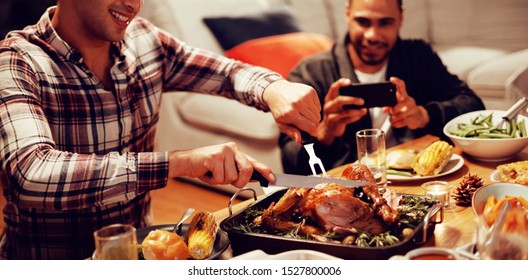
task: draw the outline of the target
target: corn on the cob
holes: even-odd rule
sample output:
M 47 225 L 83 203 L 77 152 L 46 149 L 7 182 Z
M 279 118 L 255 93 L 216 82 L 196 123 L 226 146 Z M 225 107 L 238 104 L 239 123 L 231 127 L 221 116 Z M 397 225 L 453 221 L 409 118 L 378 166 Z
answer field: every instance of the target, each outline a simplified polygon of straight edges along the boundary
M 425 149 L 416 157 L 414 162 L 412 166 L 414 171 L 419 175 L 424 176 L 438 175 L 450 159 L 453 153 L 452 149 L 453 147 L 446 142 L 440 140 L 435 142 L 430 145 Z
M 204 259 L 208 257 L 211 253 L 213 248 L 218 228 L 218 225 L 214 216 L 212 213 L 205 211 L 199 211 L 193 218 L 189 226 L 187 237 L 187 243 L 189 251 L 189 256 L 194 259 Z

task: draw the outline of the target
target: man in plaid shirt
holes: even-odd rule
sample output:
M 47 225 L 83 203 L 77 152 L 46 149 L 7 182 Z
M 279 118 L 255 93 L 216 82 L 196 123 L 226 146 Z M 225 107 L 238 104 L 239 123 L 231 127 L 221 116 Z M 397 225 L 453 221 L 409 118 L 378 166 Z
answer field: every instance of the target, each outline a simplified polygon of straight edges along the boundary
M 231 184 L 240 188 L 247 183 L 254 169 L 271 181 L 275 179 L 268 167 L 240 151 L 234 143 L 205 147 L 186 151 L 152 152 L 162 91 L 179 90 L 220 95 L 272 113 L 280 129 L 300 143 L 300 129 L 315 134 L 320 117 L 320 104 L 314 89 L 305 85 L 287 82 L 279 74 L 190 47 L 141 18 L 135 18 L 142 6 L 142 0 L 94 0 L 88 1 L 60 0 L 56 6 L 47 10 L 37 24 L 9 33 L 0 48 L 0 180 L 7 203 L 3 211 L 7 231 L 1 242 L 0 259 L 85 259 L 94 251 L 93 231 L 109 224 L 122 223 L 143 227 L 152 224 L 149 191 L 165 187 L 168 179 L 183 176 L 197 177 L 210 184 Z

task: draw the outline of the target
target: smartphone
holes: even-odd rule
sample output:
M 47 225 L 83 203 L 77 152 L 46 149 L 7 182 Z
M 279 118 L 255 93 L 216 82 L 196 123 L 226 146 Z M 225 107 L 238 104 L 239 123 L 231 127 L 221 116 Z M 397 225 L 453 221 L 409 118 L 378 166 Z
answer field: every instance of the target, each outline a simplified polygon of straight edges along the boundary
M 354 84 L 345 87 L 341 87 L 339 94 L 349 96 L 360 97 L 365 101 L 364 105 L 360 106 L 356 105 L 345 105 L 343 109 L 349 109 L 368 108 L 377 107 L 394 106 L 397 104 L 396 93 L 396 89 L 395 85 L 389 82 L 382 82 L 380 83 L 376 83 Z

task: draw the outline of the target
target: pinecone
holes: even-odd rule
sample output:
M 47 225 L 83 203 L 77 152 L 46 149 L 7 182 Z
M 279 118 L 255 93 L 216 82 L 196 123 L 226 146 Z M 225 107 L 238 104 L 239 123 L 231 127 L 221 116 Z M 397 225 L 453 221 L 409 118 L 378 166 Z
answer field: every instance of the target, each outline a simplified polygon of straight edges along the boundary
M 483 186 L 483 179 L 477 175 L 473 175 L 469 173 L 469 174 L 463 176 L 461 180 L 452 197 L 456 200 L 456 204 L 460 206 L 467 206 L 471 205 L 472 196 L 477 189 Z

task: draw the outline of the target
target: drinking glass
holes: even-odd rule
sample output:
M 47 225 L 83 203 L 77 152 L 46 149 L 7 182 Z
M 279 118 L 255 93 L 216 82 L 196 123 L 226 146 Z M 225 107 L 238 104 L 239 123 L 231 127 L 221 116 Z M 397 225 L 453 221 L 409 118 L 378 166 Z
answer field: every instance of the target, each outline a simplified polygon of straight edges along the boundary
M 94 237 L 96 250 L 94 255 L 96 260 L 137 260 L 138 256 L 136 230 L 133 226 L 124 224 L 111 224 L 113 225 L 106 226 L 94 232 Z
M 478 215 L 475 219 L 477 228 L 476 233 L 476 244 L 479 258 L 483 260 L 528 260 L 528 236 L 526 233 L 510 232 L 504 231 L 503 229 L 495 230 L 487 224 L 483 215 Z
M 383 130 L 377 129 L 364 129 L 366 130 L 361 130 L 356 133 L 357 152 L 358 158 L 358 162 L 367 166 L 373 175 L 379 188 L 385 189 L 387 183 L 386 156 L 385 134 Z

